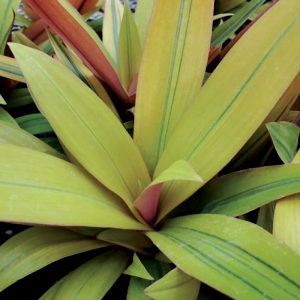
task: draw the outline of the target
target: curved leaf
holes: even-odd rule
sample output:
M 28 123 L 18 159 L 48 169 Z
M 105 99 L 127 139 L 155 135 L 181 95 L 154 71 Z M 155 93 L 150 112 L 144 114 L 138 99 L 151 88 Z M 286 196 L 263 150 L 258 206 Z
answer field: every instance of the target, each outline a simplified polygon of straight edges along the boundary
M 139 253 L 148 254 L 150 249 L 154 246 L 153 245 L 149 239 L 142 233 L 136 231 L 130 230 L 106 229 L 108 230 L 103 230 L 102 232 L 97 235 L 97 239 L 113 244 L 121 246 L 132 250 Z
M 135 115 L 134 140 L 140 148 L 149 170 L 152 174 L 157 162 L 162 153 L 175 126 L 181 119 L 182 114 L 193 101 L 201 86 L 207 62 L 211 32 L 213 9 L 213 0 L 181 0 L 179 1 L 156 1 L 148 31 L 147 40 L 144 51 L 138 82 Z
M 65 0 L 50 0 L 46 1 L 42 0 L 25 0 L 52 30 L 61 36 L 66 44 L 70 45 L 75 52 L 79 55 L 85 63 L 99 78 L 104 80 L 123 99 L 127 99 L 127 96 L 125 92 L 122 88 L 116 72 L 116 68 L 110 56 L 105 49 L 99 37 L 83 20 L 80 14 Z
M 296 50 L 300 43 L 300 16 L 300 2 L 296 0 L 280 0 L 273 7 L 248 30 L 221 62 L 205 84 L 196 98 L 184 115 L 170 138 L 163 154 L 156 169 L 155 174 L 159 174 L 175 161 L 179 159 L 187 159 L 203 179 L 203 183 L 190 183 L 183 185 L 182 183 L 168 184 L 163 192 L 160 209 L 159 221 L 169 212 L 182 202 L 214 176 L 228 163 L 247 141 L 267 116 L 300 71 L 300 52 Z M 247 49 L 248 56 L 246 60 L 241 60 L 244 49 Z M 268 86 L 264 83 L 268 76 Z M 271 72 L 274 76 L 270 77 Z
M 208 215 L 204 214 L 179 218 L 168 221 L 160 231 L 146 233 L 150 238 L 165 255 L 175 263 L 177 267 L 189 275 L 235 299 L 251 300 L 256 299 L 298 299 L 300 291 L 300 263 L 299 256 L 285 246 L 277 242 L 273 236 L 254 224 L 222 215 Z
M 136 277 L 147 280 L 154 280 L 154 279 L 149 273 L 141 261 L 136 253 L 135 253 L 133 257 L 133 261 L 127 268 L 123 273 L 124 274 Z
M 179 300 L 186 299 L 193 300 L 197 300 L 200 287 L 200 282 L 192 277 L 184 273 L 177 268 L 175 268 L 160 279 L 145 289 L 145 293 L 153 299 L 156 300 L 162 300 L 166 299 Z
M 11 79 L 17 81 L 22 82 L 26 82 L 24 77 L 15 60 L 15 59 L 1 55 L 0 56 L 0 77 L 3 77 Z
M 6 222 L 28 223 L 71 226 L 106 227 L 112 228 L 135 229 L 145 229 L 145 227 L 132 218 L 122 204 L 120 199 L 100 185 L 92 178 L 75 166 L 65 161 L 46 154 L 31 150 L 10 145 L 0 145 L 0 164 L 1 168 L 0 177 L 0 220 Z
M 0 291 L 22 278 L 56 261 L 66 257 L 91 250 L 108 246 L 109 244 L 84 237 L 68 230 L 56 228 L 37 227 L 33 227 L 22 232 L 14 236 L 4 243 L 0 248 Z
M 300 164 L 287 164 L 289 165 L 264 167 L 260 168 L 245 170 L 239 172 L 235 172 L 218 178 L 207 185 L 197 194 L 197 199 L 201 199 L 199 205 L 204 213 L 214 213 L 223 214 L 231 216 L 236 216 L 244 214 L 272 201 L 277 200 L 289 195 L 300 192 Z
M 0 54 L 3 54 L 5 49 L 7 40 L 14 21 L 14 11 L 19 6 L 20 0 L 1 0 L 0 5 Z
M 63 158 L 63 155 L 59 154 L 58 152 L 48 145 L 24 130 L 11 124 L 6 122 L 0 121 L 0 144 L 11 144 L 16 146 L 23 147 L 42 152 L 55 156 L 59 158 Z
M 292 162 L 297 150 L 299 134 L 300 134 L 300 128 L 296 125 L 292 123 L 286 122 L 271 122 L 266 125 L 271 137 L 276 150 L 279 156 L 284 163 L 288 163 Z
M 102 299 L 107 292 L 118 278 L 126 266 L 129 256 L 124 252 L 109 251 L 94 258 L 76 269 L 61 280 L 42 296 L 39 300 L 67 300 L 71 299 L 82 300 L 95 300 Z
M 122 198 L 134 213 L 133 201 L 150 181 L 149 175 L 144 162 L 137 148 L 121 123 L 106 105 L 78 78 L 72 72 L 55 60 L 40 52 L 17 44 L 10 45 L 26 77 L 28 84 L 37 104 L 64 145 L 71 154 L 83 167 L 103 184 Z M 35 72 L 31 72 L 34 65 Z

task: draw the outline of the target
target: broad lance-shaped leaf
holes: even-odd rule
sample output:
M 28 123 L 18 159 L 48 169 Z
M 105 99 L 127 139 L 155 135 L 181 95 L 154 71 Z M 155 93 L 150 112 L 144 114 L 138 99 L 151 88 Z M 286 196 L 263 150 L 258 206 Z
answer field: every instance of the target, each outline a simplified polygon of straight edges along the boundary
M 131 264 L 128 267 L 123 273 L 124 274 L 136 277 L 147 280 L 154 280 L 154 279 L 149 273 L 141 261 L 136 253 L 134 253 L 133 260 Z
M 174 268 L 173 270 L 168 273 L 163 277 L 145 289 L 145 293 L 153 299 L 156 300 L 162 300 L 166 299 L 179 300 L 185 299 L 192 300 L 197 300 L 200 287 L 200 282 L 194 278 L 184 273 L 180 270 L 178 268 Z
M 93 74 L 80 60 L 76 55 L 62 44 L 55 36 L 48 32 L 49 39 L 54 50 L 58 58 L 58 60 L 66 66 L 75 74 L 100 97 L 113 112 L 118 116 L 117 112 L 112 101 L 101 83 Z
M 0 246 L 0 292 L 4 289 L 20 279 L 56 261 L 69 256 L 95 249 L 109 246 L 109 244 L 91 239 L 64 229 L 44 227 L 33 227 L 22 232 L 14 236 Z
M 203 179 L 202 183 L 173 183 L 167 184 L 163 192 L 158 221 L 202 186 L 209 180 L 230 161 L 252 135 L 273 108 L 300 71 L 300 52 L 296 50 L 300 45 L 300 2 L 296 0 L 280 0 L 248 30 L 222 61 L 207 81 L 194 101 L 183 116 L 175 129 L 159 162 L 155 172 L 156 176 L 178 159 L 184 159 L 190 162 Z M 247 59 L 240 60 L 245 48 L 248 51 Z M 269 78 L 268 85 L 265 84 L 265 77 Z
M 137 6 L 135 14 L 135 23 L 136 23 L 139 34 L 142 50 L 144 46 L 146 40 L 149 24 L 153 9 L 154 4 L 154 0 L 149 0 L 145 1 L 138 1 Z
M 300 229 L 299 225 L 300 215 L 300 193 L 298 193 L 284 198 L 276 202 L 274 217 L 273 228 L 273 233 L 277 239 L 283 242 L 291 248 L 300 255 L 300 234 L 299 236 Z M 292 162 L 293 164 L 298 165 L 300 164 L 300 151 L 298 151 Z
M 12 49 L 26 78 L 29 87 L 39 108 L 48 121 L 63 144 L 73 157 L 90 173 L 104 185 L 122 198 L 134 213 L 133 202 L 150 181 L 149 175 L 144 162 L 137 148 L 121 123 L 106 105 L 73 73 L 57 61 L 38 51 L 16 44 L 11 44 Z M 34 66 L 36 72 L 31 72 Z
M 151 241 L 142 233 L 137 231 L 131 230 L 105 229 L 107 230 L 103 230 L 97 235 L 97 239 L 113 244 L 121 246 L 142 254 L 149 254 L 150 250 L 154 247 Z
M 12 33 L 12 42 L 21 44 L 32 48 L 35 49 L 39 50 L 39 47 L 32 41 L 26 36 L 21 32 L 19 31 L 17 31 Z
M 300 289 L 300 257 L 287 247 L 279 242 L 270 234 L 256 225 L 251 223 L 230 217 L 219 215 L 207 215 L 203 214 L 173 219 L 167 222 L 159 232 L 148 232 L 147 235 L 168 258 L 180 269 L 187 274 L 235 299 L 249 300 L 258 299 L 281 299 L 294 300 L 299 299 Z
M 134 17 L 127 2 L 125 2 L 124 14 L 122 19 L 119 40 L 119 74 L 122 85 L 126 91 L 130 94 L 134 93 L 136 88 L 135 86 L 131 88 L 131 84 L 137 84 L 133 82 L 137 80 L 137 74 L 139 70 L 141 61 L 142 51 L 139 38 L 138 30 L 134 20 Z
M 64 156 L 60 154 L 55 150 L 39 139 L 22 129 L 17 126 L 7 122 L 0 120 L 0 144 L 9 144 L 21 147 L 23 147 L 42 152 L 55 156 L 59 158 L 63 158 Z
M 148 224 L 152 224 L 154 222 L 157 215 L 157 211 L 160 197 L 163 186 L 164 183 L 175 180 L 188 181 L 202 181 L 201 177 L 197 174 L 190 164 L 183 160 L 179 160 L 173 164 L 156 178 L 150 184 L 141 194 L 135 201 L 134 204 L 137 209 L 143 218 Z
M 103 43 L 106 49 L 111 56 L 117 66 L 119 65 L 119 37 L 124 8 L 120 1 L 121 0 L 106 0 L 105 5 L 105 10 L 103 22 Z
M 28 149 L 9 145 L 0 145 L 0 163 L 1 167 L 0 180 L 0 220 L 6 222 L 71 226 L 103 227 L 129 229 L 145 229 L 146 227 L 134 220 L 130 215 L 118 197 L 114 194 L 107 190 L 79 168 L 70 163 L 56 157 Z
M 109 251 L 109 252 L 100 255 L 85 263 L 66 276 L 57 283 L 40 298 L 40 300 L 62 300 L 66 299 L 87 300 L 85 299 L 94 300 L 102 299 L 118 278 L 125 268 L 129 258 L 126 252 Z
M 194 207 L 196 207 L 196 202 L 199 203 L 198 208 L 196 212 L 225 214 L 231 216 L 238 216 L 246 213 L 272 201 L 277 200 L 289 195 L 300 192 L 300 164 L 288 164 L 281 166 L 274 166 L 245 170 L 229 174 L 218 178 L 209 183 L 196 194 Z
M 25 79 L 15 60 L 15 59 L 1 55 L 0 56 L 0 77 L 3 77 L 11 79 L 17 81 L 21 82 L 25 82 Z
M 271 137 L 276 150 L 279 156 L 284 163 L 288 163 L 292 162 L 297 150 L 299 134 L 300 134 L 300 128 L 296 125 L 292 123 L 286 122 L 271 122 L 266 125 Z
M 211 32 L 213 9 L 213 0 L 181 0 L 179 1 L 156 1 L 148 31 L 147 41 L 144 50 L 138 82 L 135 116 L 134 139 L 141 150 L 149 170 L 153 173 L 158 160 L 162 153 L 177 122 L 181 121 L 182 114 L 193 101 L 201 86 L 207 62 Z
M 248 3 L 245 4 L 240 10 L 229 19 L 216 28 L 213 32 L 212 36 L 211 47 L 215 47 L 220 46 L 229 38 L 237 31 L 242 24 L 246 22 L 249 17 L 266 1 L 264 0 L 253 0 Z
M 105 81 L 122 99 L 127 99 L 127 95 L 121 86 L 119 79 L 116 72 L 116 68 L 110 56 L 105 49 L 100 39 L 97 35 L 84 21 L 79 13 L 65 0 L 50 0 L 46 1 L 42 0 L 28 0 L 26 1 L 43 20 L 52 30 L 62 37 L 65 43 L 72 47 L 72 48 L 92 71 L 101 79 Z
M 0 54 L 4 54 L 4 52 L 6 45 L 7 40 L 14 21 L 14 10 L 19 6 L 20 0 L 1 0 L 0 5 Z

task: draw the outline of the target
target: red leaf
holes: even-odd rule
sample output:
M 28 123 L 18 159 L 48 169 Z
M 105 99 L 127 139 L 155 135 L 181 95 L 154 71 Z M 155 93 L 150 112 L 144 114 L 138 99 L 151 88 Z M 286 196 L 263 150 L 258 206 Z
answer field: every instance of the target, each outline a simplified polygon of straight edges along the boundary
M 112 90 L 116 92 L 119 97 L 126 102 L 129 97 L 122 87 L 117 74 L 106 58 L 104 54 L 93 39 L 57 0 L 26 0 L 27 4 L 37 13 L 50 28 L 63 39 L 65 43 L 69 45 L 78 55 L 98 78 L 106 82 Z

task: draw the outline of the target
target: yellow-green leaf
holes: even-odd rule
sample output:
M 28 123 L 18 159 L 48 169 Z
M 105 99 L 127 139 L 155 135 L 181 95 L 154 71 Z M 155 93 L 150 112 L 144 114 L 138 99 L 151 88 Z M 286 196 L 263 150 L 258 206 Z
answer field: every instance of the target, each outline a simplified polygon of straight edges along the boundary
M 186 299 L 191 300 L 197 300 L 200 287 L 200 282 L 194 278 L 184 273 L 180 270 L 178 268 L 174 268 L 173 270 L 168 273 L 163 277 L 145 289 L 145 293 L 153 299 L 156 300 L 163 300 L 167 299 L 178 300 Z
M 38 51 L 16 44 L 10 45 L 26 77 L 29 87 L 40 110 L 45 116 L 63 144 L 73 157 L 90 173 L 104 185 L 122 198 L 134 213 L 133 201 L 150 181 L 149 175 L 144 162 L 137 148 L 121 123 L 106 105 L 73 73 L 57 61 Z
M 3 54 L 5 49 L 7 40 L 14 21 L 14 10 L 19 6 L 20 0 L 1 0 L 0 5 L 0 54 Z
M 300 237 L 299 233 L 300 229 L 299 225 L 300 213 L 300 193 L 288 196 L 276 202 L 274 217 L 273 228 L 273 233 L 276 238 L 287 245 L 300 255 Z M 298 151 L 293 160 L 292 163 L 298 165 L 300 164 L 300 151 Z
M 88 238 L 67 230 L 66 229 L 41 227 L 33 227 L 18 234 L 6 241 L 0 248 L 0 291 L 22 278 L 52 263 L 65 257 L 95 249 L 108 246 L 109 244 Z
M 296 0 L 280 0 L 249 29 L 225 57 L 207 81 L 196 98 L 182 118 L 172 135 L 156 169 L 155 174 L 159 174 L 175 161 L 179 159 L 187 159 L 203 179 L 203 183 L 191 183 L 183 184 L 179 182 L 166 185 L 161 201 L 160 219 L 186 199 L 209 180 L 231 160 L 256 130 L 273 108 L 300 71 L 300 52 L 296 50 L 300 45 L 300 16 L 300 2 Z M 245 55 L 243 50 L 247 48 L 248 58 L 241 60 L 241 55 Z M 269 78 L 268 85 L 265 84 L 265 77 Z M 270 78 L 269 74 L 274 74 Z
M 55 156 L 59 158 L 63 158 L 64 156 L 60 154 L 54 149 L 48 145 L 24 130 L 20 128 L 15 124 L 8 123 L 0 120 L 0 144 L 11 144 L 16 146 L 28 148 L 34 150 Z
M 26 82 L 21 71 L 16 62 L 15 59 L 1 55 L 0 56 L 0 77 L 3 77 L 11 79 L 17 81 L 22 82 Z
M 154 246 L 153 245 L 149 239 L 142 233 L 136 231 L 130 230 L 107 229 L 98 234 L 97 237 L 100 240 L 104 241 L 127 248 L 139 253 L 145 254 L 149 253 L 150 249 Z
M 284 243 L 300 255 L 300 221 L 299 223 L 300 217 L 300 195 L 299 193 L 286 197 L 280 201 L 276 203 L 273 226 L 273 233 L 275 237 L 279 240 Z
M 30 47 L 34 49 L 38 49 L 39 51 L 39 47 L 33 42 L 25 35 L 20 31 L 17 31 L 12 33 L 12 41 L 16 43 L 17 43 Z
M 134 202 L 135 206 L 140 213 L 148 224 L 153 224 L 157 215 L 157 210 L 162 189 L 163 185 L 167 182 L 175 180 L 184 181 L 202 181 L 201 177 L 197 174 L 190 164 L 183 160 L 179 160 L 173 164 L 150 183 L 140 195 Z
M 154 280 L 154 279 L 149 273 L 141 261 L 136 253 L 134 253 L 133 260 L 132 262 L 123 273 L 127 275 L 128 275 L 136 277 L 147 280 Z
M 107 190 L 79 168 L 70 163 L 56 157 L 32 150 L 11 145 L 0 145 L 0 163 L 1 167 L 0 180 L 0 220 L 4 222 L 11 222 L 35 224 L 42 224 L 70 226 L 106 227 L 111 228 L 134 229 L 145 229 L 145 227 L 132 218 L 123 205 L 119 198 L 114 194 Z
M 207 62 L 211 33 L 213 9 L 213 0 L 182 0 L 178 1 L 156 1 L 148 32 L 147 40 L 144 51 L 138 83 L 135 116 L 134 140 L 141 150 L 149 170 L 152 174 L 157 162 L 163 151 L 176 124 L 181 121 L 182 114 L 193 101 L 201 86 Z
M 292 123 L 286 122 L 271 122 L 266 125 L 272 139 L 275 148 L 279 156 L 284 163 L 288 163 L 292 162 L 297 150 L 298 144 L 298 140 L 300 132 L 300 128 L 296 125 Z
M 146 40 L 149 24 L 153 9 L 154 4 L 154 0 L 148 0 L 146 1 L 140 1 L 138 2 L 135 14 L 135 22 L 139 33 L 140 41 L 143 50 L 144 46 Z
M 131 12 L 128 2 L 125 2 L 124 12 L 121 24 L 119 40 L 119 73 L 121 82 L 124 89 L 131 93 L 130 86 L 132 82 L 136 79 L 138 71 L 139 71 L 142 53 L 137 27 L 135 23 L 133 14 Z
M 251 300 L 256 299 L 278 299 L 295 300 L 299 298 L 300 290 L 300 257 L 284 245 L 280 243 L 270 234 L 256 225 L 251 223 L 230 217 L 219 215 L 207 215 L 203 214 L 178 218 L 168 221 L 159 232 L 152 232 L 146 233 L 150 238 L 165 255 L 180 269 L 189 275 L 235 299 Z
M 50 42 L 57 56 L 58 60 L 71 70 L 75 75 L 79 78 L 97 94 L 115 114 L 115 115 L 119 117 L 113 103 L 105 89 L 101 83 L 96 77 L 81 61 L 73 52 L 63 45 L 61 41 L 49 32 L 48 33 Z
M 120 1 L 121 0 L 106 0 L 105 5 L 105 10 L 103 24 L 103 43 L 106 49 L 113 59 L 116 65 L 119 65 L 119 39 L 121 24 L 123 16 L 124 8 Z
M 229 174 L 218 178 L 207 185 L 197 193 L 197 199 L 199 203 L 199 210 L 205 213 L 214 213 L 223 214 L 231 216 L 236 216 L 244 214 L 272 201 L 278 200 L 289 195 L 300 192 L 300 164 L 288 164 L 281 166 L 272 166 L 246 170 Z
M 39 300 L 67 300 L 71 299 L 82 300 L 95 300 L 102 299 L 121 274 L 127 264 L 129 257 L 125 252 L 110 251 L 94 258 L 76 269 L 61 280 L 42 296 Z
M 18 124 L 14 118 L 3 108 L 0 105 L 0 121 L 7 123 L 8 123 L 16 128 L 19 128 Z
M 5 100 L 1 94 L 0 95 L 0 104 L 2 105 L 6 105 L 7 104 Z

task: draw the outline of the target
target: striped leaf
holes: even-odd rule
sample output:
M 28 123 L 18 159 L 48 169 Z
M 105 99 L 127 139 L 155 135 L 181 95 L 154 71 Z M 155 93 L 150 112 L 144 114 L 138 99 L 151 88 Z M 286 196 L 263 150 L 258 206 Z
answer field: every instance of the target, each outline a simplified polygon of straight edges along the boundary
M 49 32 L 48 33 L 50 42 L 57 56 L 58 60 L 72 71 L 79 78 L 97 94 L 115 114 L 117 117 L 118 115 L 113 103 L 105 89 L 99 80 L 93 74 L 78 58 L 74 53 L 67 48 L 54 36 Z
M 227 164 L 242 147 L 268 115 L 300 71 L 300 52 L 295 50 L 300 44 L 300 16 L 300 2 L 296 0 L 282 0 L 277 3 L 247 31 L 231 51 L 225 57 L 204 85 L 196 99 L 185 113 L 172 135 L 155 171 L 155 175 L 159 174 L 177 159 L 184 159 L 190 162 L 203 179 L 203 183 L 189 183 L 184 185 L 179 182 L 165 186 L 161 200 L 159 221 L 169 212 L 202 186 Z M 244 60 L 239 59 L 245 48 L 247 49 L 248 57 Z M 274 74 L 265 85 L 265 79 L 270 73 Z M 286 50 L 290 49 L 287 55 Z
M 22 232 L 14 236 L 4 243 L 0 248 L 0 291 L 22 278 L 52 263 L 65 257 L 95 249 L 108 246 L 108 244 L 88 238 L 67 230 L 58 228 L 34 227 Z
M 121 24 L 123 16 L 124 8 L 120 1 L 121 0 L 106 0 L 105 5 L 105 12 L 103 22 L 103 43 L 106 49 L 113 59 L 117 66 L 119 65 L 119 39 Z
M 134 220 L 127 211 L 120 203 L 120 199 L 97 183 L 79 168 L 70 163 L 52 156 L 32 150 L 11 145 L 0 145 L 0 163 L 1 167 L 0 180 L 0 220 L 4 222 L 8 222 L 70 226 L 105 227 L 111 228 L 134 229 L 146 229 L 143 225 Z
M 49 123 L 45 117 L 42 114 L 38 113 L 34 113 L 36 114 L 31 114 L 25 115 L 21 117 L 16 118 L 16 120 L 20 127 L 30 133 L 34 135 L 39 134 L 51 133 L 53 131 Z
M 5 46 L 6 48 L 6 43 L 10 33 L 14 20 L 14 10 L 19 6 L 20 0 L 1 0 L 0 5 L 0 55 L 4 54 Z
M 213 32 L 212 36 L 211 47 L 216 47 L 220 46 L 238 30 L 247 20 L 254 12 L 258 10 L 261 5 L 266 1 L 264 0 L 252 0 L 244 5 L 236 14 L 216 28 Z
M 279 156 L 284 163 L 288 163 L 292 162 L 297 150 L 298 144 L 298 140 L 300 132 L 300 128 L 296 125 L 292 123 L 286 122 L 271 122 L 267 124 L 267 127 L 273 142 L 273 144 Z
M 133 93 L 130 88 L 132 82 L 137 79 L 137 74 L 139 70 L 141 61 L 142 51 L 137 27 L 135 23 L 133 14 L 131 12 L 128 2 L 125 2 L 124 12 L 121 24 L 119 40 L 119 74 L 122 85 L 127 92 Z
M 94 300 L 102 299 L 121 274 L 126 266 L 129 257 L 125 252 L 109 251 L 94 258 L 76 269 L 57 283 L 39 299 L 42 300 L 59 300 L 66 299 L 87 300 L 85 299 Z
M 128 97 L 127 95 L 121 86 L 116 71 L 117 69 L 112 59 L 104 47 L 102 42 L 96 33 L 84 21 L 81 16 L 74 7 L 65 0 L 50 0 L 46 1 L 42 0 L 27 0 L 27 2 L 49 27 L 56 33 L 61 36 L 65 43 L 71 46 L 72 48 L 96 76 L 103 80 L 125 101 Z
M 182 114 L 193 101 L 196 94 L 199 90 L 203 79 L 207 62 L 211 32 L 213 9 L 213 0 L 182 0 L 178 1 L 156 1 L 148 32 L 147 40 L 144 50 L 138 84 L 135 114 L 134 140 L 141 150 L 149 170 L 153 174 L 157 161 L 163 152 L 176 123 L 181 122 Z
M 152 232 L 146 233 L 150 238 L 165 255 L 175 263 L 177 267 L 189 275 L 235 299 L 249 300 L 258 299 L 298 299 L 300 292 L 300 263 L 299 256 L 285 246 L 277 242 L 270 234 L 254 224 L 222 215 L 207 215 L 203 214 L 179 218 L 168 221 L 159 232 Z
M 33 100 L 27 88 L 16 88 L 11 92 L 9 96 L 8 101 L 7 107 L 12 108 L 14 108 L 26 105 L 33 103 Z
M 196 196 L 199 201 L 199 205 L 204 213 L 214 213 L 223 214 L 231 216 L 236 216 L 244 214 L 261 206 L 270 202 L 292 194 L 300 192 L 300 165 L 296 164 L 289 164 L 287 165 L 266 167 L 246 170 L 229 174 L 218 178 L 205 186 Z
M 17 44 L 12 44 L 11 47 L 20 65 L 37 104 L 47 119 L 57 135 L 70 154 L 89 172 L 103 184 L 121 197 L 132 211 L 138 215 L 133 206 L 133 202 L 150 180 L 145 164 L 137 148 L 121 123 L 106 105 L 77 77 L 65 67 L 55 60 L 40 52 Z M 31 72 L 34 65 L 36 72 Z
M 166 299 L 179 300 L 186 299 L 193 300 L 197 300 L 200 287 L 200 282 L 192 277 L 184 273 L 177 268 L 175 268 L 163 277 L 145 289 L 145 293 L 150 297 L 155 300 L 161 300 Z
M 21 82 L 25 82 L 25 79 L 15 60 L 15 59 L 8 57 L 0 55 L 0 77 L 3 77 L 11 79 L 17 81 Z

